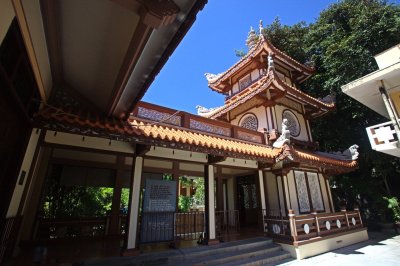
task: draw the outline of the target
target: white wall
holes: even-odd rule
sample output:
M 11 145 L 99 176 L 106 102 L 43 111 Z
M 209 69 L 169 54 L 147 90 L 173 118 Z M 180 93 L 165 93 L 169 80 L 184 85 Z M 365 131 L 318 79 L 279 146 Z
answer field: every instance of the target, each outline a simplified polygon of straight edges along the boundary
M 258 106 L 260 107 L 253 108 L 240 115 L 239 115 L 234 119 L 231 122 L 231 124 L 235 125 L 239 125 L 240 122 L 243 116 L 250 113 L 255 115 L 257 117 L 258 123 L 258 131 L 262 132 L 264 128 L 268 128 L 267 118 L 266 109 L 264 106 Z
M 296 215 L 299 215 L 299 207 L 298 203 L 297 194 L 294 176 L 294 172 L 292 171 L 290 171 L 287 175 L 288 185 L 289 193 L 290 197 L 291 207 L 294 211 Z
M 281 105 L 276 105 L 274 106 L 275 110 L 277 123 L 278 131 L 281 132 L 282 118 L 282 114 L 284 110 L 288 109 L 292 111 L 296 116 L 299 122 L 300 128 L 300 132 L 299 136 L 293 138 L 304 141 L 309 141 L 309 138 L 307 132 L 306 123 L 304 118 L 303 115 L 296 111 L 297 110 L 289 109 L 288 107 Z
M 267 187 L 266 193 L 267 195 L 269 207 L 270 210 L 276 210 L 276 211 L 280 209 L 278 196 L 277 189 L 276 177 L 273 173 L 269 172 L 265 172 L 265 180 L 264 180 Z
M 330 208 L 329 200 L 330 196 L 327 192 L 327 189 L 330 190 L 330 188 L 329 186 L 327 187 L 327 183 L 323 175 L 324 174 L 319 173 L 318 175 L 319 177 L 320 185 L 323 198 L 324 205 L 325 207 L 325 211 L 328 212 L 334 212 Z

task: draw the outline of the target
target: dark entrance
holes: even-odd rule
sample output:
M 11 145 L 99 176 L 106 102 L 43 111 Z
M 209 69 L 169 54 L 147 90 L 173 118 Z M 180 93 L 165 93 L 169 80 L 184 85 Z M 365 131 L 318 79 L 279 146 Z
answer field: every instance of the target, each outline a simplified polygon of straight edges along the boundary
M 17 181 L 18 173 L 24 154 L 31 130 L 30 120 L 33 113 L 37 111 L 39 104 L 39 95 L 19 28 L 16 20 L 14 19 L 3 41 L 0 46 L 0 111 L 2 118 L 0 125 L 0 225 L 2 225 Z
M 247 176 L 243 176 L 237 177 L 237 186 L 238 204 L 240 224 L 242 227 L 246 227 L 256 225 L 258 220 L 258 206 L 257 189 L 256 180 L 254 175 Z

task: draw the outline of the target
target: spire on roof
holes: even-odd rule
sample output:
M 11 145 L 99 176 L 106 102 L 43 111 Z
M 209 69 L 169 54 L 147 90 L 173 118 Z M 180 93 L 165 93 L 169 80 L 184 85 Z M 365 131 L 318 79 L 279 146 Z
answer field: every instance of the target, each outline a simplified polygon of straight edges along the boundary
M 262 20 L 260 20 L 259 25 L 259 35 L 262 36 L 262 32 L 264 28 L 263 29 L 263 24 Z
M 249 51 L 250 50 L 253 48 L 257 41 L 257 37 L 253 28 L 254 27 L 251 27 L 249 33 L 248 32 L 248 37 L 246 41 L 246 43 L 248 47 Z

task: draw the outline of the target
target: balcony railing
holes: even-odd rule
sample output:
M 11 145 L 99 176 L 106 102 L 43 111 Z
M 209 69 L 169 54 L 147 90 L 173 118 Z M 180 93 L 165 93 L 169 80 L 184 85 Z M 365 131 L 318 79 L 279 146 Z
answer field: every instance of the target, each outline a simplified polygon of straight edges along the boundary
M 132 118 L 136 117 L 157 122 L 160 122 L 193 130 L 203 132 L 209 134 L 220 135 L 220 136 L 238 139 L 249 142 L 260 144 L 266 144 L 266 141 L 264 133 L 257 131 L 247 129 L 242 127 L 236 126 L 226 122 L 206 118 L 198 115 L 194 115 L 186 112 L 171 109 L 144 102 L 139 102 L 136 106 L 132 114 Z
M 359 210 L 355 209 L 354 211 L 350 211 L 342 210 L 341 212 L 331 213 L 321 213 L 313 212 L 309 214 L 301 215 L 295 215 L 291 209 L 288 216 L 282 216 L 279 211 L 274 214 L 263 210 L 263 214 L 264 232 L 277 240 L 288 243 L 296 243 L 309 240 L 317 237 L 321 237 L 329 235 L 333 235 L 344 232 L 355 230 L 363 227 L 363 225 Z
M 400 149 L 398 148 L 399 138 L 396 133 L 392 121 L 368 127 L 366 129 L 371 145 L 372 149 L 378 151 L 382 152 L 399 157 L 400 157 Z

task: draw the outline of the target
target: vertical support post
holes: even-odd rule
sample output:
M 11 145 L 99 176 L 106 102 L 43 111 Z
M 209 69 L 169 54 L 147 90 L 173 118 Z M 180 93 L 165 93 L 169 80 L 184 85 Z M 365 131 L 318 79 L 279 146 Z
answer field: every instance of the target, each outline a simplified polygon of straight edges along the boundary
M 320 229 L 319 222 L 317 214 L 317 211 L 314 209 L 312 209 L 311 213 L 314 217 L 315 222 L 317 230 L 317 236 L 320 236 Z
M 124 161 L 125 157 L 121 156 L 117 156 L 117 165 L 118 167 L 115 174 L 115 180 L 113 194 L 111 210 L 111 214 L 108 234 L 111 236 L 116 236 L 120 234 L 119 229 L 120 231 L 119 224 L 119 216 L 120 204 L 122 188 L 122 183 Z
M 130 194 L 130 201 L 128 222 L 128 233 L 127 244 L 126 249 L 123 254 L 124 256 L 135 255 L 139 255 L 139 251 L 137 243 L 137 238 L 139 217 L 140 195 L 143 161 L 143 157 L 137 156 L 134 160 L 132 171 L 132 175 Z
M 391 104 L 390 99 L 384 86 L 382 81 L 382 86 L 378 88 L 380 92 L 385 106 L 391 121 L 393 125 L 398 139 L 400 139 L 400 127 L 396 112 Z M 397 143 L 397 146 L 399 146 L 400 142 L 399 140 Z
M 297 232 L 296 222 L 294 210 L 290 209 L 288 213 L 290 226 L 291 234 L 293 241 L 296 242 L 298 241 L 298 237 Z
M 260 191 L 261 208 L 262 210 L 266 210 L 265 192 L 264 187 L 264 177 L 263 172 L 262 170 L 258 170 L 259 183 Z
M 204 167 L 205 189 L 205 197 L 206 229 L 206 239 L 208 245 L 218 244 L 220 242 L 216 238 L 216 233 L 215 226 L 216 222 L 215 217 L 215 208 L 214 204 L 215 200 L 214 187 L 214 169 L 213 165 L 206 164 Z
M 355 207 L 354 205 L 354 211 L 357 211 L 361 226 L 362 228 L 363 226 L 363 224 L 360 212 L 359 207 L 357 204 Z
M 348 230 L 350 226 L 349 225 L 348 214 L 347 216 L 346 206 L 341 206 L 341 212 L 344 213 L 346 219 L 346 223 Z
M 223 180 L 221 174 L 221 169 L 219 166 L 217 169 L 217 174 L 216 178 L 217 182 L 217 188 L 216 186 L 217 192 L 217 210 L 220 211 L 224 211 L 224 201 L 223 184 Z

